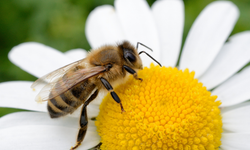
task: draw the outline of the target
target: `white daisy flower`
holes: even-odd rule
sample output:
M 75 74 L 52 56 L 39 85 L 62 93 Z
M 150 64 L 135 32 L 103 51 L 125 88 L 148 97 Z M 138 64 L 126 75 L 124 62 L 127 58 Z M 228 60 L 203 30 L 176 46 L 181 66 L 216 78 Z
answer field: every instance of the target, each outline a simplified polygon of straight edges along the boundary
M 182 143 L 177 143 L 177 149 L 183 147 L 191 148 L 224 149 L 228 150 L 233 149 L 247 150 L 250 146 L 250 121 L 249 117 L 250 113 L 250 103 L 246 100 L 250 100 L 250 67 L 244 68 L 241 72 L 237 73 L 241 68 L 249 62 L 250 58 L 250 31 L 242 32 L 232 36 L 226 41 L 232 30 L 239 16 L 239 12 L 236 6 L 232 3 L 228 1 L 217 1 L 208 5 L 199 15 L 192 26 L 186 39 L 182 52 L 179 65 L 179 69 L 185 70 L 187 68 L 191 71 L 195 71 L 195 77 L 209 90 L 214 89 L 211 93 L 218 96 L 217 100 L 221 101 L 220 109 L 222 120 L 217 118 L 218 123 L 223 122 L 223 131 L 219 137 L 211 137 L 194 139 L 199 136 L 195 134 L 192 138 L 183 139 Z M 115 7 L 107 5 L 98 7 L 92 11 L 88 18 L 86 26 L 86 31 L 87 37 L 93 49 L 105 44 L 114 44 L 118 41 L 127 40 L 134 44 L 140 42 L 155 50 L 151 55 L 163 65 L 174 67 L 180 54 L 184 22 L 184 10 L 183 1 L 179 0 L 166 0 L 156 1 L 150 9 L 145 0 L 115 0 Z M 79 111 L 69 116 L 57 119 L 50 119 L 46 109 L 46 103 L 38 104 L 34 100 L 39 90 L 34 91 L 30 88 L 32 81 L 13 81 L 0 84 L 0 106 L 25 109 L 39 112 L 22 112 L 10 114 L 5 116 L 0 119 L 0 141 L 1 149 L 49 149 L 68 149 L 75 144 L 78 128 Z M 32 42 L 28 42 L 19 45 L 13 48 L 9 54 L 9 59 L 15 64 L 24 70 L 39 78 L 47 73 L 86 56 L 86 51 L 79 49 L 70 51 L 63 53 L 44 45 Z M 100 138 L 93 123 L 90 119 L 87 134 L 82 144 L 78 149 L 88 149 L 98 144 L 101 140 L 105 142 L 104 136 Z M 99 98 L 91 103 L 88 107 L 88 112 L 89 118 L 97 116 L 99 112 L 99 105 L 100 103 Z M 162 148 L 167 144 L 172 148 L 176 145 L 168 141 L 165 143 L 151 143 L 151 148 L 156 147 Z M 151 60 L 143 56 L 142 57 L 145 66 L 149 66 Z M 136 139 L 134 143 L 128 142 L 127 144 L 137 149 Z M 216 141 L 219 148 L 212 144 L 206 144 L 212 141 Z M 210 128 L 205 129 L 210 131 L 217 124 L 212 124 Z M 97 126 L 103 124 L 98 120 Z M 117 137 L 123 139 L 123 134 Z M 145 49 L 139 47 L 140 51 Z M 102 132 L 100 128 L 97 131 Z

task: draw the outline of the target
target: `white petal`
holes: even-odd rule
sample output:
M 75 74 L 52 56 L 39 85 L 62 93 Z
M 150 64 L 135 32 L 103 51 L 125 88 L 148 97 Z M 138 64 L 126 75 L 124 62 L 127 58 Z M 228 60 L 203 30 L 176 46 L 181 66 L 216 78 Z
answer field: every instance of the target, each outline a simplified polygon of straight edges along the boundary
M 244 102 L 246 103 L 241 103 L 237 105 L 232 106 L 227 108 L 222 108 L 221 114 L 222 112 L 223 129 L 224 131 L 231 132 L 243 133 L 248 132 L 250 133 L 250 102 Z
M 175 66 L 177 62 L 180 50 L 182 39 L 183 30 L 184 22 L 184 5 L 182 0 L 172 0 L 170 1 L 166 0 L 162 0 L 160 1 L 156 1 L 152 6 L 152 10 L 156 23 L 156 24 L 158 31 L 159 36 L 161 53 L 161 57 L 160 62 L 165 66 Z
M 78 128 L 79 126 L 79 118 L 68 117 L 64 117 L 53 119 L 52 120 L 48 114 L 49 113 L 39 112 L 18 112 L 16 113 L 12 113 L 1 117 L 0 122 L 0 129 L 9 128 L 19 126 L 41 125 L 58 126 L 74 128 Z
M 214 61 L 209 68 L 199 80 L 201 82 L 208 88 L 206 89 L 211 89 L 213 88 L 227 79 L 234 74 L 250 61 L 250 32 L 248 31 L 246 32 L 238 33 L 230 38 L 229 42 L 227 42 L 217 56 Z
M 219 87 L 212 91 L 213 96 L 214 95 L 217 95 L 218 97 L 217 99 L 222 101 L 221 107 L 231 106 L 232 105 L 237 104 L 250 99 L 250 91 L 249 93 L 250 85 L 250 67 L 248 67 L 244 69 L 244 70 L 237 74 L 232 77 L 220 85 Z
M 120 21 L 127 40 L 129 40 L 132 44 L 136 45 L 138 41 L 149 47 L 153 49 L 153 53 L 151 52 L 147 49 L 142 46 L 139 46 L 138 50 L 141 51 L 143 50 L 147 52 L 156 59 L 160 61 L 160 50 L 159 39 L 155 22 L 154 21 L 153 15 L 146 1 L 144 0 L 116 0 L 115 5 L 116 11 Z M 149 66 L 150 62 L 154 62 L 151 59 L 144 55 L 142 55 L 143 63 L 145 65 Z
M 55 126 L 68 127 L 78 129 L 79 127 L 79 116 L 78 118 L 72 117 L 67 117 L 69 116 L 53 119 L 52 120 L 48 114 L 49 113 L 37 112 L 18 112 L 16 113 L 12 113 L 4 116 L 0 118 L 0 129 L 9 128 L 19 126 L 31 126 L 38 125 Z M 96 131 L 96 126 L 94 125 L 94 121 L 90 120 L 89 119 L 88 130 L 89 131 Z
M 116 44 L 116 42 L 119 42 L 125 39 L 120 23 L 113 7 L 108 5 L 104 5 L 96 8 L 91 12 L 87 19 L 86 24 L 86 36 L 92 48 L 97 48 L 105 44 Z
M 79 125 L 78 118 L 68 117 L 64 117 L 55 119 L 51 119 L 48 113 L 40 112 L 19 112 L 15 113 L 12 113 L 1 117 L 0 122 L 0 129 L 16 127 L 17 126 L 22 126 L 39 125 L 58 126 L 74 128 L 78 128 Z
M 78 48 L 79 49 L 73 49 L 66 52 L 65 53 L 66 56 L 75 61 L 82 59 L 83 59 L 87 56 L 88 52 L 86 50 Z
M 194 70 L 196 73 L 196 78 L 203 74 L 212 62 L 218 53 L 222 46 L 225 41 L 230 34 L 237 20 L 239 15 L 239 11 L 235 5 L 231 2 L 227 1 L 215 1 L 208 5 L 200 14 L 195 21 L 191 28 L 186 40 L 185 44 L 183 48 L 183 53 L 180 62 L 180 69 L 189 68 L 190 71 Z
M 34 126 L 18 126 L 10 128 L 8 128 L 0 130 L 0 141 L 1 149 L 16 150 L 16 149 L 21 150 L 28 150 L 26 149 L 33 150 L 56 150 L 54 149 L 67 150 L 71 148 L 74 144 L 75 146 L 78 129 L 70 128 L 68 127 L 52 126 L 36 125 Z M 97 132 L 89 131 L 87 131 L 86 136 L 86 137 L 79 148 L 77 149 L 81 150 L 79 149 L 85 150 L 93 147 L 99 144 L 100 140 L 98 136 L 97 137 Z
M 5 116 L 0 119 L 0 139 L 5 139 L 0 141 L 1 148 L 5 149 L 9 145 L 8 150 L 11 149 L 27 149 L 68 149 L 75 144 L 76 139 L 79 127 L 79 119 L 69 117 L 65 117 L 56 119 L 51 119 L 46 113 L 30 112 L 21 112 L 17 113 L 10 114 Z M 97 135 L 96 128 L 93 121 L 89 121 L 87 133 L 83 142 L 79 149 L 87 149 L 92 147 L 98 144 L 101 138 Z M 16 145 L 10 146 L 10 141 L 14 141 Z
M 250 133 L 223 133 L 222 136 L 222 140 L 221 138 L 222 145 L 220 147 L 224 150 L 249 150 L 250 144 Z
M 47 111 L 46 108 L 46 103 L 42 103 L 42 104 L 36 102 L 35 100 L 35 96 L 38 94 L 39 90 L 33 91 L 30 87 L 33 82 L 25 81 L 12 81 L 10 82 L 5 82 L 0 84 L 0 92 L 1 90 L 0 97 L 1 97 L 0 102 L 0 106 L 3 107 L 19 108 L 22 109 L 38 111 L 43 111 L 43 112 Z
M 65 57 L 66 56 L 62 53 L 52 48 L 39 43 L 31 42 L 26 42 L 28 43 L 23 43 L 13 48 L 12 49 L 9 54 L 9 59 L 16 65 L 31 74 L 37 77 L 40 77 L 54 70 L 59 68 L 72 62 L 69 58 Z

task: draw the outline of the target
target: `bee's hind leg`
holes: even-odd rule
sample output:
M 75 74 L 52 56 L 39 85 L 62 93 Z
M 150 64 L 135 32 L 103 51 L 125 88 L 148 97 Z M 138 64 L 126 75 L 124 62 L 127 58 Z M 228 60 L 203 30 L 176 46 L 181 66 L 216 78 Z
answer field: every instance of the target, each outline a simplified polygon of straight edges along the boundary
M 98 90 L 96 90 L 89 98 L 87 101 L 86 100 L 82 108 L 80 119 L 80 128 L 78 132 L 77 141 L 75 146 L 70 149 L 73 150 L 80 146 L 80 145 L 84 138 L 87 130 L 88 122 L 87 113 L 87 109 L 86 109 L 88 104 L 93 100 L 95 99 L 98 94 Z

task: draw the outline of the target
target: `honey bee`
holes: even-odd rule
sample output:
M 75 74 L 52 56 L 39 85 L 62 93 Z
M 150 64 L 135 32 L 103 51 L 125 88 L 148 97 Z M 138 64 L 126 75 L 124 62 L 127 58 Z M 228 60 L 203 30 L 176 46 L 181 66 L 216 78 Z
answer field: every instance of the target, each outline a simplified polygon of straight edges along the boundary
M 77 148 L 80 145 L 84 138 L 87 130 L 88 121 L 87 114 L 87 105 L 93 100 L 97 97 L 99 91 L 103 89 L 108 91 L 116 102 L 120 105 L 122 113 L 125 111 L 123 107 L 122 103 L 120 99 L 113 89 L 114 88 L 110 85 L 114 82 L 118 80 L 123 80 L 127 73 L 132 74 L 135 79 L 143 81 L 142 79 L 137 77 L 137 74 L 135 70 L 143 69 L 141 58 L 138 56 L 142 53 L 146 54 L 161 66 L 162 65 L 147 53 L 145 51 L 137 52 L 138 44 L 149 48 L 138 41 L 136 48 L 126 40 L 120 44 L 114 45 L 109 45 L 103 46 L 89 53 L 87 57 L 78 61 L 72 63 L 56 70 L 40 78 L 32 84 L 31 88 L 35 88 L 41 85 L 45 85 L 36 97 L 36 101 L 48 101 L 47 106 L 48 111 L 51 118 L 57 118 L 68 114 L 72 114 L 76 109 L 82 105 L 80 120 L 80 128 L 78 132 L 77 140 L 75 146 L 71 148 L 72 150 Z

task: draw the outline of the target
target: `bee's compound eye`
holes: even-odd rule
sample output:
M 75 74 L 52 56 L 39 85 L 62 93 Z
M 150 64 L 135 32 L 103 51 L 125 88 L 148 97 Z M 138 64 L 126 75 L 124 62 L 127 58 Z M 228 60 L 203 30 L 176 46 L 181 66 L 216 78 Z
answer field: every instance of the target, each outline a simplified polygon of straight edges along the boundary
M 131 62 L 135 62 L 136 58 L 132 53 L 128 52 L 126 53 L 125 54 L 125 58 L 126 58 Z

